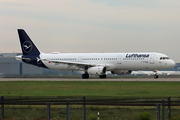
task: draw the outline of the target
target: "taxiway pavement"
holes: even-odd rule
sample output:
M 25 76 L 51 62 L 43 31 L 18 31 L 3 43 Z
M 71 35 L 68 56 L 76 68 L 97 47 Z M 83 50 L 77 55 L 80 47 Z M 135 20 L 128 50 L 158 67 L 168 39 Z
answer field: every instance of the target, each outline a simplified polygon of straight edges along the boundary
M 157 79 L 151 78 L 114 78 L 112 79 L 113 78 L 108 79 L 110 78 L 102 79 L 85 79 L 69 78 L 0 78 L 0 81 L 180 81 L 180 78 L 161 78 Z

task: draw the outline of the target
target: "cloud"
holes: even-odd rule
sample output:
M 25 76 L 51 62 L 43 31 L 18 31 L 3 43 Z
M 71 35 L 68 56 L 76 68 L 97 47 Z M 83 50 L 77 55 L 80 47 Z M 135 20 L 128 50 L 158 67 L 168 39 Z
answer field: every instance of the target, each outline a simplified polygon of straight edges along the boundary
M 0 35 L 2 42 L 9 46 L 0 45 L 0 51 L 9 52 L 20 52 L 19 43 L 16 29 L 21 28 L 25 29 L 30 36 L 41 51 L 46 52 L 56 51 L 65 52 L 106 52 L 149 51 L 163 52 L 171 55 L 176 59 L 180 61 L 176 56 L 178 53 L 179 38 L 180 15 L 179 17 L 180 7 L 180 2 L 177 0 L 170 0 L 146 1 L 138 0 L 135 2 L 131 0 L 114 1 L 100 0 L 55 0 L 51 1 L 45 0 L 39 0 L 37 1 L 33 0 L 29 1 L 19 0 L 1 0 L 0 5 L 0 15 L 1 19 L 0 26 L 1 27 L 0 32 L 4 34 Z M 164 49 L 169 47 L 170 50 Z
M 91 0 L 89 1 L 104 3 L 108 4 L 110 6 L 129 6 L 144 7 L 154 7 L 157 2 L 157 0 L 150 0 L 152 1 L 146 0 L 115 0 L 111 1 L 107 0 Z
M 108 24 L 114 23 L 119 24 L 142 25 L 167 25 L 167 23 L 171 22 L 173 23 L 179 21 L 180 19 L 178 12 L 180 8 L 174 9 L 168 9 L 165 7 L 148 7 L 126 6 L 108 6 L 110 5 L 103 3 L 105 2 L 91 2 L 87 0 L 81 1 L 71 0 L 73 1 L 67 1 L 63 0 L 59 1 L 53 0 L 55 1 L 48 1 L 44 2 L 40 0 L 41 1 L 35 1 L 33 0 L 29 2 L 25 1 L 19 0 L 20 2 L 19 4 L 11 2 L 8 6 L 8 3 L 6 3 L 6 7 L 7 6 L 11 8 L 6 12 L 12 13 L 16 13 L 14 14 L 23 17 L 30 17 L 27 19 L 40 19 L 51 22 L 65 22 L 67 19 L 67 22 L 72 22 L 97 24 L 98 23 L 110 23 Z M 158 2 L 157 5 L 161 4 L 166 3 L 162 2 Z M 27 6 L 25 7 L 20 7 L 22 6 Z

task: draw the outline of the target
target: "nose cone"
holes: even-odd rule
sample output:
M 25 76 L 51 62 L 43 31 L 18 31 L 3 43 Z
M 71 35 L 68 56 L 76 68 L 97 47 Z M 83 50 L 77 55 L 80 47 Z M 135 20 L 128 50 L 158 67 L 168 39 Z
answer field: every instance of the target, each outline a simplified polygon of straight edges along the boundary
M 172 60 L 171 60 L 170 64 L 171 68 L 175 66 L 176 63 Z

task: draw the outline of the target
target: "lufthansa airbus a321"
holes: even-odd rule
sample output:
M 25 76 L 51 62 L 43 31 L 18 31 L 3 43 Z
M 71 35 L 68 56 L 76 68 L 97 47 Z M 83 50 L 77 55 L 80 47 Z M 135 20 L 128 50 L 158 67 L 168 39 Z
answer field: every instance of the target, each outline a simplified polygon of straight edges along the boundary
M 106 72 L 109 71 L 113 74 L 123 75 L 128 74 L 129 74 L 133 71 L 140 70 L 150 70 L 154 71 L 154 78 L 158 78 L 157 71 L 158 70 L 169 69 L 175 66 L 175 62 L 172 60 L 166 55 L 161 53 L 149 52 L 143 53 L 145 52 L 133 53 L 61 53 L 57 52 L 49 53 L 44 53 L 40 52 L 32 41 L 23 29 L 18 29 L 18 32 L 21 46 L 23 54 L 15 57 L 16 60 L 19 60 L 24 62 L 30 64 L 40 67 L 56 70 L 65 70 L 80 71 L 84 71 L 84 74 L 82 74 L 82 78 L 84 79 L 88 79 L 90 74 L 91 75 L 99 75 L 100 78 L 106 78 Z

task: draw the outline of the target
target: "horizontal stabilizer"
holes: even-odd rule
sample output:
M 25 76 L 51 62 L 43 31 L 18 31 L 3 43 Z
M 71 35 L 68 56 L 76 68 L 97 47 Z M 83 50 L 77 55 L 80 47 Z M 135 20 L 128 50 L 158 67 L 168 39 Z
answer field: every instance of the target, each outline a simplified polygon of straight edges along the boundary
M 31 60 L 31 58 L 22 58 L 22 56 L 5 56 L 8 58 L 13 58 L 17 60 Z

